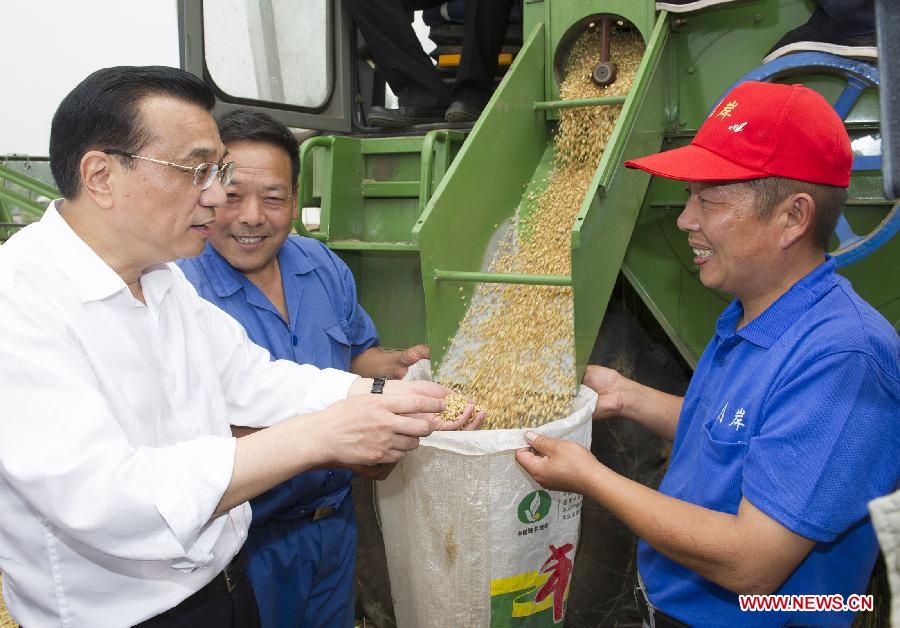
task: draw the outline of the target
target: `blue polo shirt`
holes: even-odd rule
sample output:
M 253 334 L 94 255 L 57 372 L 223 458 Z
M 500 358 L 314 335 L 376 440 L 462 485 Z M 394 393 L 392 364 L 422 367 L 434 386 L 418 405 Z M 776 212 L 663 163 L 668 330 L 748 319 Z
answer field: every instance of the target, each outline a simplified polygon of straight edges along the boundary
M 738 300 L 730 304 L 717 321 L 716 333 L 702 355 L 685 396 L 668 470 L 659 489 L 662 493 L 713 510 L 736 515 L 742 497 L 791 531 L 818 543 L 776 594 L 863 594 L 879 549 L 867 510 L 868 501 L 896 490 L 900 469 L 900 343 L 892 325 L 855 293 L 847 280 L 835 273 L 835 260 L 828 258 L 749 324 L 736 331 L 743 310 Z M 639 568 L 652 603 L 664 612 L 693 626 L 766 626 L 792 624 L 851 625 L 852 612 L 741 612 L 737 595 L 705 579 L 641 542 L 638 549 Z
M 269 350 L 273 359 L 285 359 L 322 368 L 349 370 L 352 358 L 379 342 L 373 322 L 357 301 L 355 282 L 348 266 L 322 243 L 310 238 L 289 236 L 278 255 L 289 319 L 285 320 L 268 298 L 245 276 L 233 267 L 208 244 L 199 256 L 178 262 L 188 279 L 197 289 L 200 295 L 230 314 L 243 325 L 252 341 Z M 251 501 L 254 526 L 272 517 L 287 518 L 302 517 L 318 507 L 339 505 L 349 491 L 352 471 L 338 469 L 306 472 L 276 486 Z

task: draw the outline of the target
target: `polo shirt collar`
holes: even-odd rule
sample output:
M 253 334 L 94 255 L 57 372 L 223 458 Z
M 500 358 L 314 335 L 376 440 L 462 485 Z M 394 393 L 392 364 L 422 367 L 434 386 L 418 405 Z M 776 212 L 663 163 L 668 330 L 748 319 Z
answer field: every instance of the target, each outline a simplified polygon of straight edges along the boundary
M 298 244 L 294 237 L 289 237 L 285 242 L 279 254 L 279 264 L 283 273 L 298 275 L 306 274 L 316 269 L 318 265 Z M 285 251 L 288 247 L 292 247 L 294 254 L 289 254 Z
M 199 261 L 205 271 L 211 286 L 216 295 L 221 298 L 230 297 L 242 287 L 239 280 L 242 275 L 227 262 L 207 241 L 203 250 L 199 257 Z
M 716 326 L 716 332 L 721 338 L 733 334 L 765 349 L 770 348 L 786 330 L 838 283 L 839 279 L 835 271 L 837 265 L 831 256 L 826 255 L 825 261 L 796 283 L 784 294 L 747 325 L 735 332 L 735 328 L 744 310 L 738 300 L 733 301 L 718 319 Z
M 199 258 L 200 262 L 209 278 L 211 287 L 218 297 L 225 298 L 232 296 L 249 282 L 245 275 L 235 268 L 207 242 Z M 308 273 L 314 270 L 317 266 L 302 249 L 293 242 L 290 236 L 285 242 L 278 254 L 278 260 L 282 275 L 289 274 L 299 275 Z M 287 255 L 285 249 L 289 246 L 293 246 L 299 251 L 300 255 Z
M 41 224 L 45 225 L 50 241 L 50 250 L 60 269 L 70 282 L 81 301 L 86 302 L 101 300 L 127 288 L 124 280 L 85 243 L 72 229 L 59 213 L 59 206 L 63 203 L 63 199 L 58 199 L 50 203 L 41 220 Z

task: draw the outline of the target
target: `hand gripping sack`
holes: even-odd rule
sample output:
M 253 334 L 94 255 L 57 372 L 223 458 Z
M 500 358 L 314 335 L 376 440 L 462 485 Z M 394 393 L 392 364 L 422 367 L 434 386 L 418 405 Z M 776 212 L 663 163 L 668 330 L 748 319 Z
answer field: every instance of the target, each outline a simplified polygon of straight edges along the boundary
M 527 446 L 523 429 L 464 432 L 436 432 L 424 439 L 376 490 L 396 615 L 399 628 L 454 627 L 549 626 L 562 625 L 579 532 L 582 498 L 579 494 L 544 490 L 515 462 L 514 450 Z M 596 401 L 596 393 L 582 385 L 568 417 L 531 429 L 554 438 L 563 438 L 590 447 L 592 410 Z M 428 366 L 418 366 L 417 372 L 429 373 Z

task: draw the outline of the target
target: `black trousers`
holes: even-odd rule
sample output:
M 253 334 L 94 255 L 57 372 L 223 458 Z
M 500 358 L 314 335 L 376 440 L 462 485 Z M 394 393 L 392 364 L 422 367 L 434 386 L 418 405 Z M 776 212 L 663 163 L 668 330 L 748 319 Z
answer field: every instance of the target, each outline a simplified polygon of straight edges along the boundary
M 261 623 L 257 603 L 251 584 L 242 569 L 236 580 L 234 588 L 230 591 L 223 587 L 213 583 L 197 594 L 188 598 L 174 608 L 138 624 L 135 628 L 261 628 Z
M 456 80 L 452 89 L 448 90 L 428 55 L 424 51 L 411 25 L 411 12 L 441 4 L 443 0 L 344 0 L 344 4 L 352 15 L 378 68 L 403 106 L 430 107 L 445 107 L 457 99 L 483 109 L 492 94 L 498 59 L 508 22 L 512 0 L 465 0 L 465 29 L 462 54 Z
M 875 19 L 874 0 L 816 0 L 816 8 L 809 22 L 810 26 L 822 33 L 827 35 L 845 37 L 857 36 L 872 33 L 875 29 Z

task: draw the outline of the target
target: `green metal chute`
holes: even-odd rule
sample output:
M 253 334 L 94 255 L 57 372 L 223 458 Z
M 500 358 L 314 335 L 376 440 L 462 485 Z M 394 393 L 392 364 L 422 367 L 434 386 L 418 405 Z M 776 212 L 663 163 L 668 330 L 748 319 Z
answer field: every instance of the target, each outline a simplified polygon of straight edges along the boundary
M 574 102 L 559 101 L 556 83 L 548 83 L 556 46 L 572 26 L 591 16 L 597 8 L 589 3 L 550 3 L 528 36 L 515 62 L 492 98 L 413 231 L 421 252 L 428 332 L 433 362 L 439 364 L 467 309 L 467 304 L 477 282 L 494 282 L 572 286 L 574 295 L 574 329 L 577 375 L 581 379 L 621 265 L 649 178 L 646 174 L 628 170 L 622 165 L 626 159 L 658 150 L 665 130 L 662 113 L 665 95 L 659 67 L 669 34 L 665 12 L 655 18 L 651 3 L 606 2 L 602 9 L 628 20 L 639 29 L 646 43 L 646 51 L 629 96 Z M 498 277 L 483 273 L 485 251 L 500 226 L 508 221 L 524 196 L 539 188 L 553 166 L 553 131 L 558 108 L 569 106 L 604 106 L 622 104 L 622 110 L 571 230 L 572 275 L 568 277 L 530 275 Z

